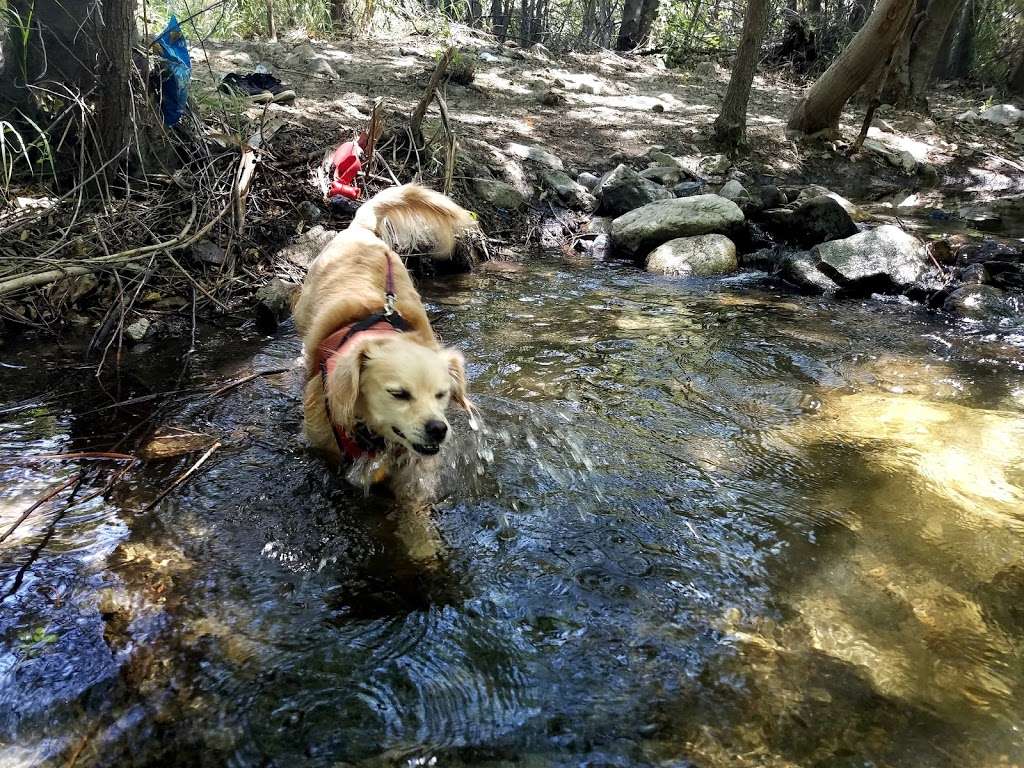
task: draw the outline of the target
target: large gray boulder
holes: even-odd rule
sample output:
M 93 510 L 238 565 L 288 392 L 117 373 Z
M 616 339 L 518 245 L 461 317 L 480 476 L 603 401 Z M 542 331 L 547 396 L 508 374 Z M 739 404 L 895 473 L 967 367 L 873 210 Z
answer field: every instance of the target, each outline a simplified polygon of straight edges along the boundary
M 794 208 L 770 209 L 762 213 L 759 219 L 766 230 L 778 240 L 807 248 L 828 241 L 846 238 L 856 234 L 859 230 L 850 215 L 838 201 L 826 196 L 820 196 L 805 200 Z
M 812 249 L 811 254 L 819 270 L 846 291 L 864 293 L 899 290 L 921 278 L 927 270 L 927 252 L 923 243 L 912 235 L 893 225 L 884 225 L 875 229 L 861 232 L 848 238 L 821 243 Z
M 646 257 L 646 270 L 652 273 L 673 276 L 685 276 L 706 277 L 731 273 L 737 269 L 737 255 L 735 246 L 729 238 L 719 234 L 710 234 L 698 236 L 673 239 L 659 246 Z
M 526 205 L 526 200 L 522 193 L 513 186 L 504 182 L 491 179 L 478 178 L 473 181 L 474 190 L 477 196 L 497 208 L 512 210 L 516 210 Z
M 714 233 L 729 234 L 738 228 L 744 221 L 743 213 L 736 204 L 717 195 L 708 194 L 657 201 L 636 209 L 616 218 L 612 224 L 612 241 L 616 249 L 623 254 L 634 257 L 642 256 L 661 244 L 673 239 Z
M 670 191 L 652 181 L 645 179 L 628 167 L 620 164 L 603 178 L 594 192 L 600 203 L 601 210 L 610 215 L 617 216 L 659 200 L 671 199 L 674 195 Z

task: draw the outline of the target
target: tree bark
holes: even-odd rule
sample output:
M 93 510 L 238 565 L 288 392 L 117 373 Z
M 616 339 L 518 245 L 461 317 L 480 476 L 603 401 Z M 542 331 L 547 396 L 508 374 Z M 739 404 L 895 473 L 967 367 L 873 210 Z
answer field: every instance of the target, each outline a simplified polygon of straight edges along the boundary
M 637 28 L 637 36 L 635 46 L 645 45 L 650 40 L 650 32 L 654 22 L 657 17 L 659 8 L 659 0 L 644 0 Z
M 273 0 L 265 0 L 266 8 L 266 20 L 268 41 L 277 41 L 277 32 L 275 20 Z
M 96 109 L 99 139 L 102 143 L 101 164 L 125 151 L 128 144 L 133 118 L 133 107 L 131 97 L 131 56 L 135 30 L 135 0 L 102 0 L 102 21 L 103 27 L 100 39 L 99 70 L 97 80 L 99 87 Z M 120 171 L 122 163 L 111 163 L 108 179 Z
M 713 138 L 716 143 L 732 152 L 746 143 L 746 115 L 751 85 L 757 66 L 761 43 L 768 27 L 771 0 L 748 0 L 739 44 L 721 111 L 714 123 Z
M 871 76 L 880 64 L 888 60 L 906 27 L 907 20 L 914 10 L 915 0 L 880 0 L 864 26 L 840 55 L 797 104 L 790 116 L 786 129 L 806 136 L 837 129 L 842 110 L 848 100 Z
M 908 106 L 927 110 L 926 92 L 943 49 L 942 44 L 964 0 L 930 0 L 924 21 L 918 25 L 912 38 L 909 65 L 909 92 L 907 96 Z
M 502 0 L 491 0 L 491 26 L 492 32 L 497 39 L 502 43 L 506 40 L 508 19 Z
M 873 7 L 873 0 L 854 0 L 849 17 L 849 23 L 851 31 L 855 32 L 860 30 L 868 17 L 869 17 Z
M 520 23 L 519 38 L 520 46 L 525 48 L 529 45 L 530 33 L 530 4 L 529 0 L 521 0 L 520 5 Z
M 947 76 L 954 78 L 964 78 L 970 74 L 975 52 L 976 16 L 975 0 L 965 0 L 958 24 L 958 31 L 953 49 L 950 55 Z
M 351 15 L 348 0 L 331 0 L 331 16 L 332 26 L 337 29 L 343 29 L 351 26 Z
M 1019 56 L 1016 63 L 1009 72 L 1007 84 L 1011 92 L 1018 94 L 1024 94 L 1024 51 L 1022 51 Z
M 627 51 L 636 47 L 636 41 L 644 0 L 624 0 L 622 15 L 615 47 L 619 51 Z

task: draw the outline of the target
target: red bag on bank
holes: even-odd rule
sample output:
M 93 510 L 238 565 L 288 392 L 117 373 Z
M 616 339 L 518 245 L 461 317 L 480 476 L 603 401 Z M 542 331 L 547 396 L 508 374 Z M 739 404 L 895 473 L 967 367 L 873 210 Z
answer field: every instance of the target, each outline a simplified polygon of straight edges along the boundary
M 330 159 L 330 163 L 332 170 L 332 181 L 328 190 L 327 197 L 341 196 L 351 200 L 357 200 L 361 195 L 361 190 L 352 183 L 361 169 L 361 158 L 366 147 L 367 135 L 364 131 L 356 141 L 345 142 L 337 147 L 333 152 Z

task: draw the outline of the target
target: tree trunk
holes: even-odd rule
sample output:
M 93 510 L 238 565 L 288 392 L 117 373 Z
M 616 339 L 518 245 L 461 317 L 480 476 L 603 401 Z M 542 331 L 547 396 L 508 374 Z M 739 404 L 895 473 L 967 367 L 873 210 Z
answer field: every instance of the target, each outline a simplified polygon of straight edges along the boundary
M 746 140 L 746 115 L 751 85 L 757 67 L 761 43 L 768 27 L 771 0 L 748 0 L 738 48 L 733 66 L 729 84 L 724 98 L 721 112 L 714 122 L 714 142 L 731 151 L 737 150 Z
M 787 125 L 788 130 L 805 135 L 811 135 L 830 130 L 836 130 L 843 107 L 849 99 L 871 76 L 878 66 L 888 60 L 906 27 L 907 22 L 914 9 L 914 0 L 880 0 L 868 20 L 846 48 L 794 108 Z
M 956 18 L 949 25 L 939 47 L 934 67 L 930 77 L 934 80 L 942 80 L 948 77 L 950 62 L 950 56 L 959 23 Z M 971 0 L 967 0 L 966 5 Z
M 266 4 L 266 20 L 268 41 L 277 41 L 277 32 L 275 20 L 273 0 L 265 0 Z
M 958 32 L 953 50 L 950 54 L 948 76 L 954 78 L 964 78 L 970 74 L 975 52 L 976 16 L 975 0 L 965 0 L 958 24 Z
M 909 63 L 909 92 L 907 96 L 908 106 L 927 110 L 926 92 L 942 50 L 942 43 L 953 24 L 963 0 L 930 0 L 924 20 L 917 27 L 911 42 L 911 49 Z
M 502 0 L 491 0 L 491 26 L 492 32 L 497 39 L 502 43 L 506 40 L 508 19 Z
M 650 38 L 650 32 L 654 22 L 657 17 L 659 8 L 659 0 L 644 0 L 639 19 L 637 30 L 636 46 L 633 47 L 647 44 Z
M 520 5 L 520 19 L 519 40 L 521 48 L 525 48 L 529 45 L 530 29 L 530 4 L 529 0 L 521 0 Z
M 855 32 L 860 30 L 872 11 L 873 4 L 873 0 L 854 0 L 849 17 L 849 26 L 851 31 Z
M 331 16 L 332 26 L 337 29 L 344 29 L 350 26 L 352 20 L 348 0 L 331 0 Z
M 103 145 L 100 161 L 104 162 L 124 152 L 128 146 L 133 117 L 133 107 L 131 97 L 131 56 L 135 30 L 135 0 L 102 0 L 102 21 L 103 27 L 100 38 L 99 70 L 97 80 L 100 87 L 95 109 L 98 123 L 98 136 Z M 112 178 L 120 169 L 122 163 L 114 163 L 109 166 L 108 178 Z
M 32 94 L 28 87 L 42 78 L 63 83 L 80 92 L 88 90 L 94 82 L 94 62 L 97 55 L 96 34 L 98 11 L 94 2 L 61 3 L 56 0 L 9 0 L 3 12 L 7 34 L 2 43 L 3 62 L 0 66 L 0 117 L 17 108 L 32 117 L 35 111 Z
M 1011 92 L 1018 94 L 1024 94 L 1024 51 L 1022 51 L 1017 60 L 1016 65 L 1012 67 L 1008 77 L 1008 86 Z
M 480 0 L 469 0 L 469 16 L 468 23 L 471 27 L 478 28 L 480 27 L 483 14 Z
M 619 51 L 626 51 L 635 48 L 637 35 L 639 28 L 640 16 L 643 6 L 644 0 L 625 0 L 615 48 Z
M 596 19 L 594 13 L 594 0 L 585 0 L 582 12 L 581 42 L 585 44 L 592 42 L 596 25 Z

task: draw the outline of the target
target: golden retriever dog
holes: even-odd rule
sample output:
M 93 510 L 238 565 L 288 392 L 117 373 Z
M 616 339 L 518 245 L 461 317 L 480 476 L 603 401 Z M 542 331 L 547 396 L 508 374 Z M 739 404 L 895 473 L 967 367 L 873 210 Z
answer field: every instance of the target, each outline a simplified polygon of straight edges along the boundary
M 305 433 L 312 446 L 357 470 L 348 477 L 365 485 L 388 479 L 393 489 L 403 471 L 423 475 L 451 431 L 445 412 L 452 400 L 469 412 L 463 357 L 457 350 L 440 346 L 410 276 L 395 249 L 409 249 L 431 241 L 435 259 L 450 256 L 457 236 L 477 226 L 471 214 L 441 194 L 413 184 L 385 190 L 361 206 L 350 226 L 334 238 L 311 264 L 293 313 L 303 340 L 306 381 L 304 396 Z

